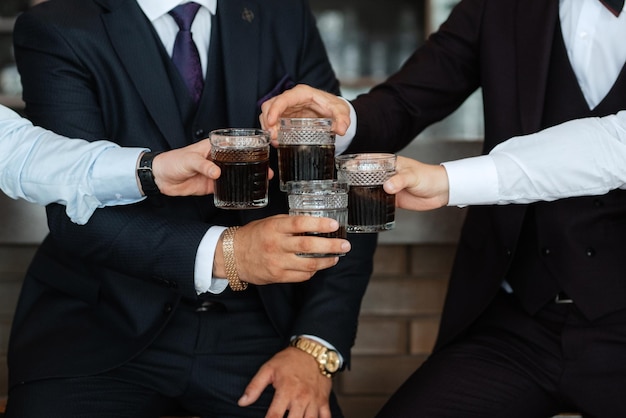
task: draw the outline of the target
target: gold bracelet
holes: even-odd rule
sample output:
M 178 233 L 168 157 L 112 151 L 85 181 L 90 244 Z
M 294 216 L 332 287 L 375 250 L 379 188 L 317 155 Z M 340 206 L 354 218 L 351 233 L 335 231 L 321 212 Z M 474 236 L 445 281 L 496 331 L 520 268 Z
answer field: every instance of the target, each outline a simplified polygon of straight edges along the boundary
M 223 241 L 222 245 L 226 276 L 228 280 L 229 286 L 233 291 L 243 291 L 248 287 L 248 283 L 241 280 L 239 277 L 236 266 L 234 243 L 235 234 L 239 227 L 230 227 L 226 229 L 223 235 Z

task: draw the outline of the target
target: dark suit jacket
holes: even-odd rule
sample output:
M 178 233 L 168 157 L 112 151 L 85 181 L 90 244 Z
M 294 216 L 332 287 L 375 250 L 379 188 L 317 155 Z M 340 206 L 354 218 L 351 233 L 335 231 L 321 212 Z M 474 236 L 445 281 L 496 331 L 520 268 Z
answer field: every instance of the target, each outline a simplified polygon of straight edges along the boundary
M 514 136 L 535 132 L 541 129 L 551 51 L 558 21 L 558 0 L 464 0 L 456 7 L 445 24 L 405 64 L 403 69 L 369 94 L 353 101 L 358 117 L 357 136 L 352 144 L 374 150 L 396 150 L 404 146 L 426 127 L 451 113 L 477 88 L 482 88 L 485 118 L 484 153 L 502 141 Z M 570 289 L 582 298 L 592 292 L 595 303 L 587 309 L 590 319 L 626 307 L 626 260 L 624 256 L 626 224 L 626 200 L 623 192 L 617 191 L 601 198 L 579 198 L 539 204 L 542 209 L 538 232 L 540 242 L 549 244 L 554 251 L 544 260 L 550 272 L 564 280 L 583 284 Z M 462 232 L 442 319 L 437 346 L 446 344 L 462 333 L 490 303 L 507 275 L 516 247 L 527 205 L 470 207 Z M 595 251 L 586 251 L 592 245 Z
M 339 88 L 306 2 L 297 0 L 220 0 L 218 8 L 224 83 L 213 86 L 227 92 L 224 103 L 213 103 L 210 88 L 206 88 L 195 120 L 186 126 L 176 99 L 181 80 L 169 79 L 171 65 L 154 30 L 134 0 L 56 0 L 28 10 L 19 18 L 14 33 L 16 56 L 23 83 L 27 114 L 33 122 L 65 135 L 93 140 L 109 137 L 124 146 L 144 146 L 156 151 L 180 147 L 208 135 L 209 130 L 222 127 L 258 127 L 259 99 L 273 91 L 277 94 L 286 80 L 310 84 L 335 93 Z M 123 363 L 145 348 L 166 325 L 183 298 L 197 299 L 193 281 L 194 262 L 199 242 L 211 225 L 234 225 L 257 217 L 285 211 L 284 196 L 278 193 L 277 178 L 272 182 L 269 208 L 242 214 L 213 208 L 212 197 L 150 198 L 136 205 L 98 209 L 86 226 L 72 224 L 57 204 L 47 207 L 50 232 L 36 255 L 26 277 L 14 321 L 9 353 L 11 384 L 38 378 L 96 373 Z M 311 281 L 296 285 L 273 285 L 257 287 L 269 316 L 280 335 L 310 334 L 319 336 L 337 347 L 349 362 L 349 352 L 354 340 L 360 303 L 371 271 L 376 236 L 352 236 L 353 249 L 336 267 L 319 273 Z M 253 13 L 253 19 L 243 19 L 243 10 Z M 221 120 L 214 120 L 219 111 L 225 114 Z

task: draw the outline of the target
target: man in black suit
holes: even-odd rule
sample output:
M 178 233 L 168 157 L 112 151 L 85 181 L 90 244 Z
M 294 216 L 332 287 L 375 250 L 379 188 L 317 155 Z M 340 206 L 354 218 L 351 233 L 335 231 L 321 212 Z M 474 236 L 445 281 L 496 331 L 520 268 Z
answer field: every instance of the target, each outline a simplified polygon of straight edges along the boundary
M 565 410 L 577 410 L 586 416 L 605 417 L 626 416 L 626 402 L 622 394 L 626 386 L 626 251 L 626 191 L 617 189 L 600 196 L 587 196 L 523 205 L 470 207 L 460 239 L 434 352 L 380 411 L 379 417 L 524 417 L 549 417 Z M 626 108 L 626 15 L 621 1 L 521 0 L 461 0 L 445 22 L 394 76 L 351 103 L 358 117 L 353 145 L 361 148 L 397 150 L 413 139 L 423 128 L 453 112 L 476 88 L 482 88 L 485 118 L 484 154 L 509 138 L 544 131 L 543 139 L 550 140 L 548 129 L 576 119 L 576 130 L 567 130 L 567 135 L 579 135 L 578 142 L 604 135 L 624 138 L 624 118 L 613 117 Z M 263 106 L 264 127 L 273 129 L 277 114 L 299 111 L 308 104 L 312 111 L 344 116 L 336 119 L 337 131 L 345 130 L 347 107 L 341 99 L 303 87 L 297 87 Z M 559 158 L 566 158 L 566 152 L 552 157 L 553 170 L 559 170 Z M 600 186 L 606 182 L 591 175 L 583 182 Z M 602 159 L 614 157 L 606 146 Z M 607 117 L 607 123 L 598 124 L 597 117 Z
M 85 226 L 72 225 L 58 205 L 47 207 L 50 231 L 29 268 L 16 312 L 9 347 L 10 389 L 7 413 L 12 417 L 72 417 L 76 416 L 155 417 L 175 405 L 202 416 L 237 417 L 282 416 L 341 416 L 328 377 L 349 364 L 361 299 L 371 272 L 376 236 L 352 236 L 350 242 L 295 235 L 304 231 L 333 229 L 328 220 L 288 217 L 285 195 L 279 192 L 276 175 L 270 185 L 270 206 L 250 211 L 217 210 L 210 197 L 170 198 L 154 195 L 136 206 L 99 209 Z M 16 59 L 22 78 L 27 115 L 37 124 L 66 135 L 90 139 L 113 138 L 123 146 L 146 146 L 154 151 L 169 150 L 199 140 L 218 127 L 257 127 L 261 101 L 297 83 L 307 83 L 338 94 L 338 86 L 307 3 L 299 0 L 221 1 L 202 0 L 191 28 L 205 76 L 203 92 L 196 105 L 171 56 L 178 27 L 169 12 L 180 0 L 54 0 L 35 7 L 19 16 L 14 33 Z M 294 255 L 298 252 L 318 252 L 321 247 L 344 253 L 351 247 L 350 252 L 342 258 L 308 259 Z M 236 270 L 226 279 L 225 263 L 235 261 Z M 252 285 L 303 280 L 297 284 Z M 272 167 L 277 170 L 273 151 Z

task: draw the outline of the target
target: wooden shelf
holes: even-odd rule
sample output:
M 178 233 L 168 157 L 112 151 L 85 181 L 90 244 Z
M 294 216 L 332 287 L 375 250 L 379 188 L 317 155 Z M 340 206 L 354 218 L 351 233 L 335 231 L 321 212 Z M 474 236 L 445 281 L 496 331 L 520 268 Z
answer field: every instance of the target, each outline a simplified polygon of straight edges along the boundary
M 353 89 L 357 89 L 370 88 L 385 81 L 385 77 L 369 77 L 365 76 L 365 77 L 354 78 L 350 79 L 340 79 L 340 83 L 342 87 Z

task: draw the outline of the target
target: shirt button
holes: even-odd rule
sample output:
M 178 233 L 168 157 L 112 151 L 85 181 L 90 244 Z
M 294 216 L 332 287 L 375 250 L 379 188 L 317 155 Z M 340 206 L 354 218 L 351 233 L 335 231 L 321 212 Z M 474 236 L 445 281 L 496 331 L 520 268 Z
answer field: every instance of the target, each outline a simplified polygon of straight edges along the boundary
M 172 305 L 168 303 L 164 305 L 164 313 L 167 314 L 171 313 L 173 309 Z
M 594 248 L 590 247 L 586 249 L 586 254 L 588 257 L 592 257 L 595 256 L 596 252 Z
M 541 254 L 544 256 L 546 256 L 550 255 L 551 251 L 549 248 L 545 247 L 541 250 Z

